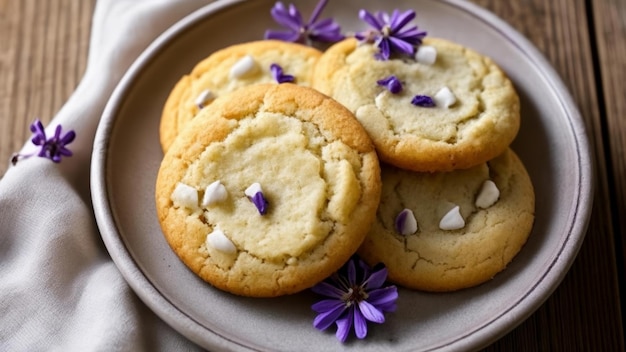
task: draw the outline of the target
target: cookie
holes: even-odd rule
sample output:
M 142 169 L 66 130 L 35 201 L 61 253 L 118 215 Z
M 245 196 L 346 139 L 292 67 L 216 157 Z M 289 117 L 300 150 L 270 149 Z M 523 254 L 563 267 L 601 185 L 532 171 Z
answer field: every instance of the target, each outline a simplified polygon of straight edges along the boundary
M 497 65 L 490 59 L 470 49 L 443 39 L 426 38 L 418 49 L 416 58 L 393 58 L 386 61 L 375 59 L 377 48 L 371 44 L 361 43 L 352 38 L 336 43 L 323 54 L 315 68 L 313 87 L 337 100 L 353 112 L 373 139 L 381 160 L 402 168 L 423 172 L 446 171 L 469 168 L 488 161 L 505 151 L 518 133 L 520 120 L 519 98 L 511 82 Z M 393 76 L 397 78 L 396 85 L 388 88 L 385 80 Z
M 259 83 L 277 82 L 271 68 L 273 64 L 277 64 L 282 70 L 284 75 L 292 76 L 294 83 L 306 86 L 310 85 L 313 68 L 321 54 L 319 50 L 299 44 L 273 40 L 264 40 L 233 45 L 215 52 L 197 64 L 189 74 L 182 77 L 176 84 L 167 99 L 162 112 L 160 127 L 160 141 L 163 151 L 167 151 L 176 136 L 182 129 L 197 113 L 201 109 L 209 105 L 214 98 L 248 85 Z
M 505 268 L 523 246 L 530 234 L 534 219 L 534 192 L 531 181 L 522 163 L 512 150 L 507 150 L 501 155 L 485 164 L 468 169 L 442 173 L 417 173 L 386 165 L 382 167 L 383 188 L 376 221 L 358 253 L 370 264 L 382 262 L 387 266 L 390 280 L 400 285 L 413 289 L 429 291 L 452 291 L 477 285 L 488 280 Z
M 192 271 L 216 287 L 240 296 L 271 297 L 294 293 L 309 287 L 329 276 L 355 253 L 371 226 L 379 200 L 381 183 L 379 162 L 371 139 L 351 113 L 336 101 L 310 88 L 285 83 L 252 85 L 217 98 L 208 109 L 202 110 L 175 140 L 162 160 L 156 183 L 156 207 L 163 234 L 173 250 Z

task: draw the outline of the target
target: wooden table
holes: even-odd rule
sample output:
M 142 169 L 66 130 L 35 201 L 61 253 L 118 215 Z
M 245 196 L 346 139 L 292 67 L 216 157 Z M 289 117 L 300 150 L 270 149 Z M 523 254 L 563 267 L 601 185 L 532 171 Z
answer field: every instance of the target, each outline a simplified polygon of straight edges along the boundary
M 478 4 L 490 10 L 509 23 L 533 42 L 552 64 L 570 91 L 585 121 L 596 162 L 596 192 L 592 215 L 585 241 L 575 262 L 559 288 L 532 316 L 503 338 L 486 348 L 487 351 L 623 351 L 625 347 L 620 296 L 626 293 L 625 265 L 626 241 L 622 235 L 626 230 L 626 25 L 626 0 L 473 0 Z M 37 116 L 46 124 L 62 106 L 79 82 L 85 69 L 91 21 L 96 0 L 0 0 L 0 176 L 7 170 L 10 157 L 30 136 L 28 125 Z

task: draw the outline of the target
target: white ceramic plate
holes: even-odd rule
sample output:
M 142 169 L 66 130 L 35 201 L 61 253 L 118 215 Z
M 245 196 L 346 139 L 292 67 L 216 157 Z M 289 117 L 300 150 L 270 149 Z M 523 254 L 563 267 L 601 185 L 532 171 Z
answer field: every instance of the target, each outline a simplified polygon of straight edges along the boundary
M 311 327 L 315 313 L 309 309 L 316 297 L 308 292 L 276 299 L 252 299 L 237 297 L 217 290 L 200 280 L 182 264 L 164 240 L 156 216 L 153 196 L 155 179 L 162 155 L 158 140 L 158 127 L 162 106 L 173 84 L 200 60 L 219 48 L 235 43 L 261 39 L 265 29 L 278 27 L 268 14 L 274 0 L 250 1 L 222 1 L 208 5 L 184 19 L 161 36 L 144 52 L 121 81 L 107 106 L 97 133 L 93 154 L 92 185 L 94 208 L 103 239 L 111 256 L 131 286 L 146 304 L 170 325 L 195 342 L 211 350 L 308 351 L 352 350 L 375 351 L 386 349 L 419 351 L 473 349 L 489 344 L 515 327 L 539 307 L 559 284 L 573 261 L 583 240 L 591 207 L 592 188 L 590 156 L 581 118 L 562 83 L 549 65 L 528 41 L 495 16 L 471 4 L 459 1 L 413 0 L 391 0 L 331 1 L 323 14 L 335 17 L 346 30 L 362 30 L 366 26 L 356 16 L 360 8 L 372 10 L 415 9 L 418 15 L 416 23 L 430 35 L 454 40 L 492 57 L 510 76 L 522 98 L 522 127 L 513 147 L 525 163 L 535 185 L 537 197 L 536 222 L 528 243 L 506 270 L 484 285 L 454 293 L 434 294 L 401 290 L 397 312 L 390 314 L 385 325 L 371 325 L 368 339 L 339 344 L 332 332 L 320 332 Z M 316 1 L 293 0 L 305 16 L 311 13 Z

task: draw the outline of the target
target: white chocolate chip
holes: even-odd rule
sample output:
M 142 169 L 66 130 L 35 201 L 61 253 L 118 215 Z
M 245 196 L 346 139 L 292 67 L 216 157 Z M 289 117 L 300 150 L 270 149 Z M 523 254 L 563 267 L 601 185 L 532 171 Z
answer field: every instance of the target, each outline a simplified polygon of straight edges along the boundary
M 415 55 L 417 62 L 428 65 L 431 65 L 435 63 L 437 56 L 437 52 L 435 47 L 431 46 L 422 45 L 420 46 L 419 46 Z
M 240 59 L 231 67 L 230 74 L 230 79 L 236 78 L 240 78 L 252 73 L 254 73 L 257 69 L 257 65 L 253 57 L 248 54 Z
M 209 89 L 204 89 L 198 96 L 195 101 L 196 106 L 200 109 L 204 108 L 205 104 L 211 100 L 212 100 L 216 97 L 213 94 Z
M 448 108 L 456 103 L 456 98 L 452 92 L 448 87 L 443 87 L 437 92 L 433 98 L 436 104 L 436 106 L 446 108 Z
M 253 197 L 259 192 L 262 192 L 262 189 L 260 184 L 258 183 L 254 183 L 248 187 L 244 192 L 245 195 L 252 198 Z
M 183 183 L 179 182 L 176 186 L 171 196 L 171 200 L 173 201 L 175 205 L 188 208 L 194 210 L 198 208 L 198 193 L 196 189 Z
M 445 230 L 455 230 L 463 228 L 465 226 L 465 222 L 460 212 L 460 207 L 457 205 L 450 210 L 444 215 L 439 224 L 440 229 Z
M 398 216 L 398 218 L 404 214 L 406 215 L 401 223 L 396 223 L 396 226 L 399 233 L 403 235 L 409 235 L 413 234 L 417 231 L 418 227 L 417 226 L 417 222 L 413 212 L 409 209 L 404 209 Z
M 202 206 L 205 207 L 224 201 L 227 198 L 228 194 L 223 184 L 218 180 L 209 185 L 206 189 L 204 195 L 202 202 Z
M 475 205 L 479 208 L 485 209 L 490 207 L 495 204 L 498 199 L 500 195 L 500 191 L 499 190 L 494 182 L 490 180 L 486 180 L 482 185 L 475 202 Z
M 216 227 L 213 232 L 207 235 L 206 242 L 207 247 L 211 247 L 221 252 L 231 254 L 238 252 L 236 248 L 232 241 L 225 235 L 223 231 Z

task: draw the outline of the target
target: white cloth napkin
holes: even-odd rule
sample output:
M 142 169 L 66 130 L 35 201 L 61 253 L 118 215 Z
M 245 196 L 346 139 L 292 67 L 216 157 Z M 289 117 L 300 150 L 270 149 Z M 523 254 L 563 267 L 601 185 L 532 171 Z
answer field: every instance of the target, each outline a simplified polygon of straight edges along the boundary
M 145 306 L 130 289 L 108 255 L 100 237 L 92 211 L 88 178 L 94 134 L 105 104 L 118 81 L 133 61 L 150 42 L 179 19 L 206 4 L 211 0 L 99 0 L 94 12 L 87 70 L 78 88 L 48 126 L 45 133 L 51 137 L 57 124 L 61 124 L 64 131 L 74 129 L 78 137 L 68 147 L 75 154 L 58 164 L 44 158 L 31 157 L 10 168 L 0 181 L 0 351 L 186 351 L 200 349 L 169 327 Z M 22 153 L 34 148 L 27 142 Z

